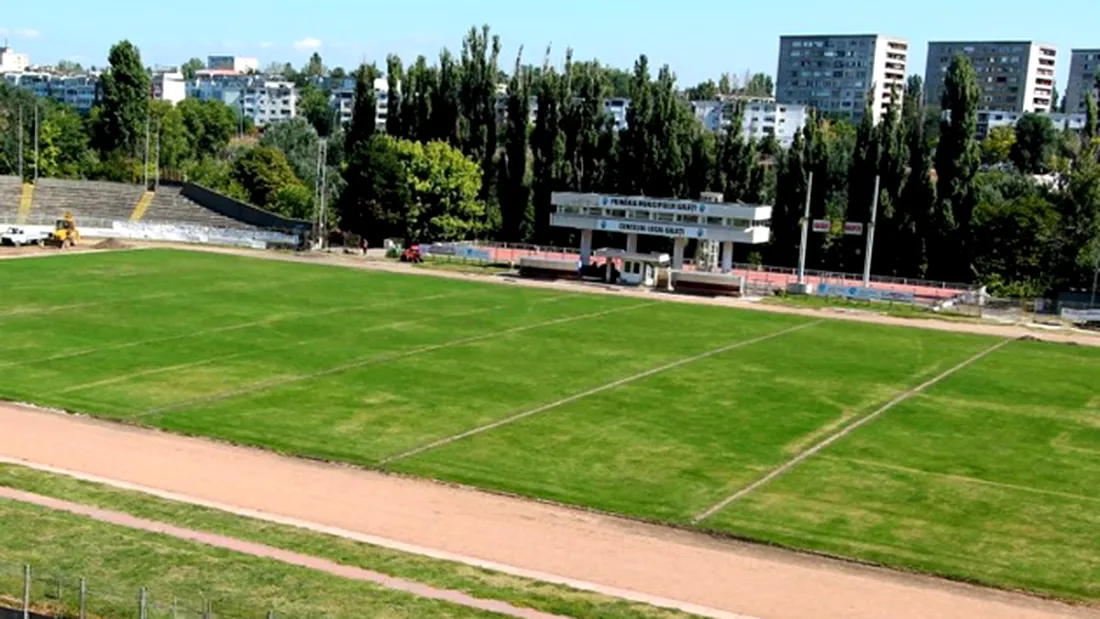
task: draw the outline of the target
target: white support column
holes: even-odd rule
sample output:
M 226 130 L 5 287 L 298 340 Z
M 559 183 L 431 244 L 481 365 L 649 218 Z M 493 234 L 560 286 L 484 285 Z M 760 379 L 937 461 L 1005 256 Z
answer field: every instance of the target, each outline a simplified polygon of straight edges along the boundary
M 637 253 L 638 238 L 638 234 L 628 234 L 627 236 L 626 251 L 629 253 Z
M 674 239 L 674 244 L 672 262 L 672 268 L 675 270 L 679 270 L 683 269 L 684 253 L 686 241 L 683 237 L 678 237 Z
M 592 248 L 593 231 L 589 229 L 581 230 L 580 260 L 583 266 L 589 266 L 591 258 Z
M 734 245 L 732 241 L 727 241 L 722 243 L 721 254 L 721 269 L 723 273 L 730 273 L 732 270 Z

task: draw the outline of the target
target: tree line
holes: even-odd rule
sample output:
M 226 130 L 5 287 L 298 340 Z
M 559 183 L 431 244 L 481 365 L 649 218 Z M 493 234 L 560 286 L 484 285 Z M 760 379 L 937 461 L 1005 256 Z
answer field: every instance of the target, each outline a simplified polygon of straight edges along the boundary
M 203 184 L 289 216 L 315 218 L 319 202 L 318 179 L 323 170 L 328 181 L 322 189 L 341 228 L 376 242 L 395 235 L 416 242 L 476 238 L 544 244 L 576 244 L 571 232 L 549 227 L 552 191 L 577 191 L 696 198 L 703 192 L 720 191 L 726 200 L 774 205 L 771 243 L 759 248 L 738 248 L 740 260 L 795 266 L 804 204 L 809 196 L 811 218 L 831 220 L 831 232 L 811 235 L 807 255 L 810 268 L 859 271 L 863 262 L 863 238 L 843 235 L 843 221 L 867 223 L 873 203 L 878 205 L 874 273 L 986 284 L 1005 294 L 1036 295 L 1089 286 L 1100 249 L 1100 164 L 1095 102 L 1090 99 L 1088 121 L 1082 133 L 1054 126 L 1046 116 L 1028 115 L 1014 127 L 993 129 L 981 143 L 976 139 L 979 92 L 975 69 L 961 56 L 950 65 L 940 105 L 925 107 L 922 79 L 912 76 L 903 91 L 893 93 L 877 125 L 868 106 L 857 126 L 845 118 L 813 114 L 788 149 L 771 139 L 747 140 L 739 130 L 745 110 L 732 100 L 728 112 L 730 131 L 708 132 L 695 117 L 688 100 L 726 93 L 762 96 L 773 88 L 766 75 L 749 75 L 740 83 L 729 76 L 682 91 L 668 65 L 654 69 L 642 54 L 629 72 L 574 58 L 570 49 L 561 65 L 551 62 L 549 48 L 539 63 L 528 62 L 521 49 L 508 71 L 501 70 L 500 39 L 485 27 L 469 29 L 457 55 L 445 48 L 433 62 L 423 55 L 408 63 L 391 54 L 382 68 L 366 63 L 351 73 L 356 85 L 353 118 L 347 127 L 334 123 L 327 93 L 310 78 L 348 75 L 342 70 L 328 70 L 316 53 L 300 72 L 284 66 L 285 76 L 306 87 L 299 118 L 236 139 L 244 124 L 234 110 L 218 103 L 186 101 L 174 107 L 148 101 L 148 79 L 134 46 L 124 42 L 113 47 L 99 102 L 87 119 L 53 103 L 43 104 L 39 160 L 41 174 L 124 180 L 137 178 L 147 109 L 160 138 L 162 166 Z M 0 172 L 12 171 L 13 114 L 27 95 L 9 88 L 0 90 L 0 125 L 5 139 Z M 625 127 L 617 131 L 603 104 L 614 96 L 630 98 Z M 390 85 L 381 127 L 374 81 L 383 76 Z M 502 115 L 497 108 L 501 83 L 505 85 Z

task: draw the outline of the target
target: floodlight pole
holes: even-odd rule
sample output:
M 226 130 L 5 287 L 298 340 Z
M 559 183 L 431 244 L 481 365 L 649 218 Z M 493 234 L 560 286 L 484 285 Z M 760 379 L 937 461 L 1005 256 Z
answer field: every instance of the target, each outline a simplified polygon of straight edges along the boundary
M 328 139 L 326 138 L 321 141 L 320 181 L 321 185 L 320 190 L 320 215 L 322 228 L 321 233 L 321 244 L 322 248 L 327 247 L 327 216 L 326 207 L 327 163 L 327 151 Z
M 808 231 L 813 181 L 813 172 L 809 172 L 805 205 L 801 228 L 801 239 L 799 251 L 799 259 L 797 276 L 799 285 L 805 284 L 805 267 L 808 238 Z
M 161 123 L 158 119 L 158 124 L 156 134 L 155 150 L 154 177 L 154 184 L 153 186 L 154 190 L 159 187 L 159 180 L 160 176 L 159 163 L 161 143 Z
M 874 194 L 871 208 L 870 219 L 867 234 L 864 271 L 863 276 L 863 287 L 869 287 L 871 270 L 873 248 L 880 188 L 880 176 L 876 175 Z
M 36 99 L 34 106 L 34 182 L 37 183 L 39 172 L 39 117 L 38 102 Z
M 1096 302 L 1098 283 L 1100 280 L 1100 249 L 1096 253 L 1094 269 L 1094 274 L 1091 291 L 1090 302 L 1090 309 L 1095 308 Z
M 24 131 L 23 109 L 22 104 L 19 108 L 18 139 L 18 165 L 20 182 L 25 182 L 24 169 L 24 142 L 23 129 Z
M 150 114 L 147 106 L 147 111 L 145 129 L 144 160 L 143 169 L 143 179 L 144 187 L 146 191 L 149 189 L 149 185 L 148 164 L 150 160 Z

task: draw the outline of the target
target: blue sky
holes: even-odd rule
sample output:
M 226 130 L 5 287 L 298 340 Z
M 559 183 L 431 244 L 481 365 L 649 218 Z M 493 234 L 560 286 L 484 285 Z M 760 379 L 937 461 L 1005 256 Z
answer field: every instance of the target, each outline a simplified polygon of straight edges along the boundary
M 1059 46 L 1059 86 L 1064 85 L 1072 47 L 1100 47 L 1097 0 L 1056 0 L 1046 12 L 1043 5 L 1015 0 L 927 0 L 902 4 L 877 0 L 786 0 L 774 3 L 727 0 L 696 0 L 682 3 L 659 0 L 558 0 L 544 3 L 513 0 L 328 0 L 321 2 L 273 0 L 192 0 L 176 3 L 157 3 L 146 0 L 106 0 L 101 4 L 78 0 L 36 0 L 32 2 L 6 2 L 0 17 L 0 36 L 8 37 L 13 48 L 30 54 L 33 63 L 50 63 L 62 58 L 103 65 L 110 44 L 126 37 L 138 45 L 147 64 L 177 64 L 192 57 L 225 52 L 259 57 L 263 65 L 275 60 L 301 64 L 316 49 L 328 65 L 349 67 L 366 58 L 384 64 L 385 53 L 396 52 L 407 61 L 422 53 L 433 59 L 444 45 L 456 51 L 469 25 L 487 23 L 502 37 L 502 67 L 511 68 L 519 45 L 525 45 L 525 58 L 540 62 L 547 44 L 552 43 L 558 60 L 571 45 L 578 56 L 629 68 L 639 53 L 648 53 L 652 65 L 670 64 L 685 86 L 727 71 L 740 74 L 750 69 L 774 73 L 779 35 L 810 33 L 880 33 L 907 38 L 911 43 L 910 73 L 923 74 L 927 41 L 951 39 L 1036 39 Z

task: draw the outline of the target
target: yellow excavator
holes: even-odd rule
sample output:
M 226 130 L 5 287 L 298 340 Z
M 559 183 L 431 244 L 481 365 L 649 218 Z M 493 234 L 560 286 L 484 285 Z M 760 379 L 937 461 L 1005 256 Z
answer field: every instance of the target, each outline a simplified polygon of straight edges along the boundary
M 71 213 L 67 213 L 61 218 L 55 221 L 55 230 L 51 233 L 47 242 L 51 245 L 55 245 L 62 248 L 74 246 L 80 242 L 80 234 L 75 224 L 74 218 Z

